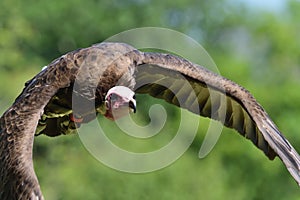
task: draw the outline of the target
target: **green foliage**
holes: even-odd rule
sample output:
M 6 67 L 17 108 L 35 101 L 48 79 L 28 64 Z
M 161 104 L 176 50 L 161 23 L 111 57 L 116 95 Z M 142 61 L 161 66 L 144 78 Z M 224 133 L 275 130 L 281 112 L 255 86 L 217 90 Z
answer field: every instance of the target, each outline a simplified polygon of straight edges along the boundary
M 201 43 L 208 51 L 217 64 L 222 75 L 241 84 L 251 91 L 268 112 L 272 118 L 299 151 L 300 138 L 297 134 L 299 130 L 297 125 L 300 119 L 299 66 L 300 40 L 298 36 L 300 28 L 299 1 L 289 1 L 285 11 L 274 13 L 251 10 L 244 4 L 226 0 L 219 1 L 173 0 L 162 1 L 154 0 L 93 1 L 71 0 L 35 1 L 1 0 L 0 6 L 0 108 L 3 112 L 22 89 L 25 82 L 37 73 L 45 65 L 65 52 L 81 47 L 85 47 L 125 30 L 145 26 L 156 26 L 170 28 L 186 33 Z M 199 132 L 189 150 L 172 165 L 155 172 L 144 174 L 129 174 L 113 170 L 98 162 L 87 152 L 77 136 L 65 136 L 57 138 L 49 138 L 42 136 L 35 138 L 34 156 L 35 168 L 46 199 L 255 199 L 299 199 L 300 192 L 297 185 L 278 158 L 271 162 L 249 142 L 231 130 L 225 128 L 216 146 L 207 158 L 199 160 L 197 157 L 209 120 L 201 118 Z M 103 119 L 98 119 L 107 127 L 112 128 L 110 138 L 121 147 L 134 151 L 148 151 L 161 147 L 174 136 L 161 133 L 149 142 L 127 138 L 110 123 Z M 166 128 L 168 132 L 178 125 L 180 114 L 178 109 L 166 105 L 171 117 Z M 144 121 L 139 123 L 147 123 L 147 109 L 138 114 Z M 146 103 L 138 102 L 143 107 L 148 102 L 156 102 L 148 97 Z

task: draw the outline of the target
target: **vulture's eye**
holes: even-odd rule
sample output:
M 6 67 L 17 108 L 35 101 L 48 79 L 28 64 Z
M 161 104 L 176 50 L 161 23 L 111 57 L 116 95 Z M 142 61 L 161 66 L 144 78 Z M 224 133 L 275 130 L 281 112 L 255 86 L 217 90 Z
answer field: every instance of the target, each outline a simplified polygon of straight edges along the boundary
M 136 95 L 133 95 L 133 99 L 136 99 Z
M 120 99 L 119 95 L 115 94 L 116 93 L 112 93 L 110 96 L 110 100 L 113 101 L 118 101 Z

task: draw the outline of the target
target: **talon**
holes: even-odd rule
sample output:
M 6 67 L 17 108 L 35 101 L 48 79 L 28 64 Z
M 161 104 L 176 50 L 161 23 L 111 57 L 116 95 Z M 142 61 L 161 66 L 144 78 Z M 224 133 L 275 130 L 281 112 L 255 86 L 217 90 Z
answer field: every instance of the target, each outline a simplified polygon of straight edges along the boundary
M 75 114 L 74 116 L 72 113 L 69 115 L 70 120 L 76 123 L 81 123 L 83 121 L 83 117 L 80 116 Z

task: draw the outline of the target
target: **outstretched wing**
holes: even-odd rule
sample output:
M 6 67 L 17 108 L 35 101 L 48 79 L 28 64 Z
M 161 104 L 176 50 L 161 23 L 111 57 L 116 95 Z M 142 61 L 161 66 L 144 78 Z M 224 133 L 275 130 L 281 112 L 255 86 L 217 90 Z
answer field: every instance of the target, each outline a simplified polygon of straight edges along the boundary
M 55 134 L 62 134 L 60 133 L 51 133 L 56 132 L 64 131 L 58 122 L 59 120 L 63 121 L 66 114 L 70 114 L 66 110 L 70 109 L 72 102 L 67 94 L 64 94 L 65 91 L 72 89 L 72 85 L 76 77 L 79 65 L 82 61 L 82 57 L 86 57 L 90 54 L 97 52 L 97 48 L 86 48 L 88 49 L 77 50 L 69 53 L 55 60 L 46 67 L 32 79 L 26 83 L 22 93 L 16 99 L 12 106 L 4 113 L 0 119 L 0 168 L 1 172 L 0 181 L 0 199 L 43 199 L 39 184 L 33 169 L 32 154 L 33 139 L 38 127 L 45 125 L 41 129 L 50 135 Z M 50 112 L 59 116 L 52 116 L 48 119 Z M 48 112 L 44 118 L 44 111 Z M 40 123 L 46 123 L 41 125 Z
M 46 69 L 42 71 L 30 81 L 26 83 L 26 87 L 13 104 L 3 115 L 0 120 L 0 167 L 1 171 L 0 190 L 0 199 L 43 199 L 37 179 L 33 169 L 32 154 L 33 139 L 38 122 L 43 112 L 44 107 L 60 88 L 68 87 L 70 82 L 70 76 L 71 72 L 66 68 L 68 59 L 68 57 L 64 56 L 55 61 Z M 64 69 L 66 73 L 61 73 Z
M 137 93 L 147 93 L 154 97 L 163 99 L 170 103 L 180 107 L 185 108 L 194 113 L 220 121 L 227 127 L 235 129 L 242 135 L 249 139 L 271 159 L 278 155 L 299 185 L 300 181 L 300 157 L 296 151 L 281 133 L 265 111 L 248 91 L 235 83 L 212 72 L 202 67 L 175 56 L 165 54 L 153 53 L 144 53 L 142 64 L 137 67 L 136 80 L 137 84 L 136 89 Z
M 15 103 L 1 118 L 1 132 L 0 137 L 1 147 L 1 180 L 0 189 L 1 193 L 0 195 L 1 199 L 9 199 L 11 198 L 18 199 L 20 193 L 24 198 L 28 199 L 43 198 L 33 169 L 32 158 L 32 152 L 33 138 L 38 121 L 45 105 L 56 91 L 55 87 L 49 86 L 34 89 L 32 88 L 26 91 L 17 99 Z M 30 180 L 31 184 L 29 185 L 25 183 Z
M 95 118 L 95 108 L 101 104 L 107 91 L 116 84 L 116 83 L 129 67 L 134 62 L 125 54 L 132 51 L 134 48 L 124 44 L 102 43 L 83 49 L 79 49 L 69 53 L 55 60 L 46 67 L 32 79 L 26 83 L 22 92 L 16 99 L 12 106 L 4 113 L 0 119 L 0 199 L 43 199 L 39 184 L 33 168 L 32 153 L 33 140 L 35 133 L 43 133 L 50 136 L 54 136 L 62 134 L 66 134 L 76 128 L 73 121 L 71 124 L 69 116 L 73 111 L 74 106 L 80 107 L 77 111 L 83 116 L 83 122 L 87 122 Z M 77 101 L 72 101 L 75 95 Z
M 27 83 L 24 90 L 14 103 L 3 115 L 0 119 L 0 199 L 43 199 L 37 179 L 33 169 L 32 152 L 33 138 L 37 127 L 47 135 L 54 136 L 60 131 L 65 134 L 65 128 L 61 129 L 69 119 L 70 109 L 74 107 L 71 97 L 71 92 L 80 98 L 79 112 L 88 123 L 95 115 L 90 115 L 90 108 L 94 113 L 95 107 L 85 107 L 83 101 L 92 101 L 96 107 L 103 102 L 106 92 L 118 83 L 131 88 L 134 84 L 133 72 L 136 66 L 136 79 L 137 91 L 141 93 L 148 93 L 153 96 L 164 99 L 168 102 L 187 109 L 195 113 L 221 121 L 227 126 L 235 129 L 248 138 L 272 160 L 277 154 L 284 163 L 296 181 L 300 184 L 299 167 L 300 159 L 298 154 L 286 139 L 282 135 L 263 109 L 246 90 L 234 83 L 185 60 L 171 55 L 147 53 L 140 52 L 125 44 L 111 43 L 103 43 L 87 48 L 71 52 L 57 59 Z M 81 73 L 77 72 L 83 65 L 86 70 Z M 80 87 L 76 88 L 75 78 Z

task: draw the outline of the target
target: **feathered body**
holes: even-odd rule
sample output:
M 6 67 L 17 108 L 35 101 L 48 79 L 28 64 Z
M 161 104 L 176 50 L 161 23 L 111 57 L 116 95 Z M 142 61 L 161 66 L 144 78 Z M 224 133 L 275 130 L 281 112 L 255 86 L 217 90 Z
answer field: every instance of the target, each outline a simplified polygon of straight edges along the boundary
M 128 45 L 119 43 L 101 43 L 88 48 L 73 51 L 53 61 L 32 79 L 25 84 L 25 88 L 9 109 L 3 115 L 0 120 L 0 166 L 1 170 L 0 185 L 0 199 L 43 199 L 36 175 L 33 170 L 32 155 L 33 138 L 35 134 L 44 134 L 50 136 L 72 133 L 80 124 L 89 122 L 96 117 L 95 110 L 105 116 L 107 109 L 107 94 L 110 89 L 116 86 L 124 86 L 138 93 L 147 93 L 156 98 L 161 98 L 174 105 L 187 109 L 193 113 L 221 121 L 225 126 L 236 129 L 239 133 L 249 139 L 271 159 L 278 155 L 295 180 L 300 184 L 300 156 L 280 132 L 264 110 L 247 90 L 227 79 L 213 73 L 204 68 L 178 57 L 166 54 L 141 52 Z

